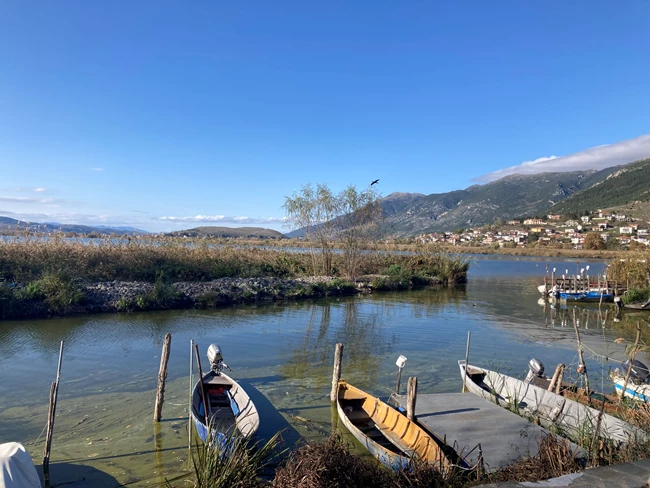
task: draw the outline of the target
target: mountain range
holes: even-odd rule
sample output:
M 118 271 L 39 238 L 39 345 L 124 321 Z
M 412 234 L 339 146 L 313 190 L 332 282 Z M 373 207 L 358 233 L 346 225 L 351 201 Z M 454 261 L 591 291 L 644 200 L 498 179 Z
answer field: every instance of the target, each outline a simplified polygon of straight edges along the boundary
M 51 222 L 44 223 L 28 222 L 7 217 L 0 216 L 0 233 L 28 232 L 47 233 L 63 232 L 68 233 L 109 235 L 113 234 L 120 235 L 138 235 L 147 234 L 150 232 L 132 227 L 125 226 L 113 227 L 103 225 L 97 226 L 92 226 L 73 224 L 63 224 Z
M 464 189 L 439 194 L 393 193 L 382 199 L 385 233 L 395 237 L 403 237 L 438 231 L 447 231 L 493 223 L 498 219 L 504 220 L 545 215 L 549 213 L 571 214 L 623 204 L 629 201 L 650 199 L 650 159 L 645 159 L 630 164 L 612 167 L 598 171 L 592 170 L 583 171 L 544 173 L 528 175 L 510 175 L 496 181 L 482 185 L 474 185 Z

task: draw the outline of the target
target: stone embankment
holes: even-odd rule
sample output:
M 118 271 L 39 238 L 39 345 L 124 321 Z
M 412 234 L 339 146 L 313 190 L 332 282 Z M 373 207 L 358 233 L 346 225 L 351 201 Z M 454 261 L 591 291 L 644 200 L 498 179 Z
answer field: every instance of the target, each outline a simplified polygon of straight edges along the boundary
M 371 293 L 377 289 L 376 276 L 367 276 L 352 282 L 326 277 L 304 277 L 292 279 L 284 279 L 272 277 L 246 278 L 223 278 L 207 282 L 179 282 L 171 284 L 156 284 L 144 282 L 111 281 L 77 285 L 82 297 L 76 302 L 53 310 L 47 299 L 17 300 L 10 307 L 0 301 L 0 318 L 20 318 L 59 315 L 71 315 L 114 312 L 195 308 L 209 308 L 239 304 L 351 295 L 359 293 Z M 430 284 L 439 284 L 440 280 L 432 279 Z M 17 285 L 15 290 L 19 292 L 23 285 Z

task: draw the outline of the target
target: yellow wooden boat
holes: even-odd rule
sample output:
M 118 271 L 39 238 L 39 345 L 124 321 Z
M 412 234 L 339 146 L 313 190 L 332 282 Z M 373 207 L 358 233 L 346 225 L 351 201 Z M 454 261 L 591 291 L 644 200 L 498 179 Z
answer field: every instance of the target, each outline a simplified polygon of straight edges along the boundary
M 415 457 L 438 466 L 442 472 L 451 465 L 440 447 L 444 444 L 398 411 L 375 397 L 341 380 L 338 386 L 337 410 L 340 419 L 346 427 L 362 445 L 383 464 L 396 470 L 408 467 L 410 458 Z

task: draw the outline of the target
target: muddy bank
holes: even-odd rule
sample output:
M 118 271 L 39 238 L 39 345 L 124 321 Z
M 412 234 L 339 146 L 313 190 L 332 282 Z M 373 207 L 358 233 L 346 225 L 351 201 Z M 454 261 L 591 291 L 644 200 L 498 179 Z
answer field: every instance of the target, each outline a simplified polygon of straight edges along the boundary
M 441 284 L 442 280 L 434 278 L 427 283 L 417 282 L 391 282 L 386 276 L 370 275 L 352 282 L 328 277 L 309 277 L 286 279 L 271 277 L 249 278 L 223 278 L 207 282 L 178 282 L 169 284 L 128 281 L 113 281 L 90 283 L 77 283 L 74 297 L 27 297 L 27 284 L 13 284 L 11 295 L 5 294 L 0 301 L 0 318 L 4 319 L 137 311 L 154 310 L 221 307 L 237 304 L 342 296 L 386 290 L 410 289 L 416 287 Z

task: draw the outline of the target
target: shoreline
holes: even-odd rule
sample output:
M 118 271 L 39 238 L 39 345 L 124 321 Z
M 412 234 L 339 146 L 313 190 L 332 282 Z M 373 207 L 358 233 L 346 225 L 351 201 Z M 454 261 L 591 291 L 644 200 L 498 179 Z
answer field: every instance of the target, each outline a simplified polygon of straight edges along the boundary
M 356 295 L 387 291 L 405 290 L 445 284 L 441 278 L 431 278 L 428 283 L 396 282 L 383 275 L 369 275 L 350 281 L 325 276 L 292 278 L 288 279 L 273 277 L 241 278 L 221 278 L 205 282 L 193 282 L 185 281 L 169 284 L 119 280 L 87 283 L 77 286 L 82 295 L 78 303 L 70 304 L 60 309 L 55 309 L 44 299 L 17 298 L 9 305 L 6 300 L 0 300 L 0 320 L 51 318 L 67 316 L 143 311 L 218 308 L 241 304 L 250 304 Z M 18 293 L 26 288 L 26 284 L 16 284 L 13 289 Z

